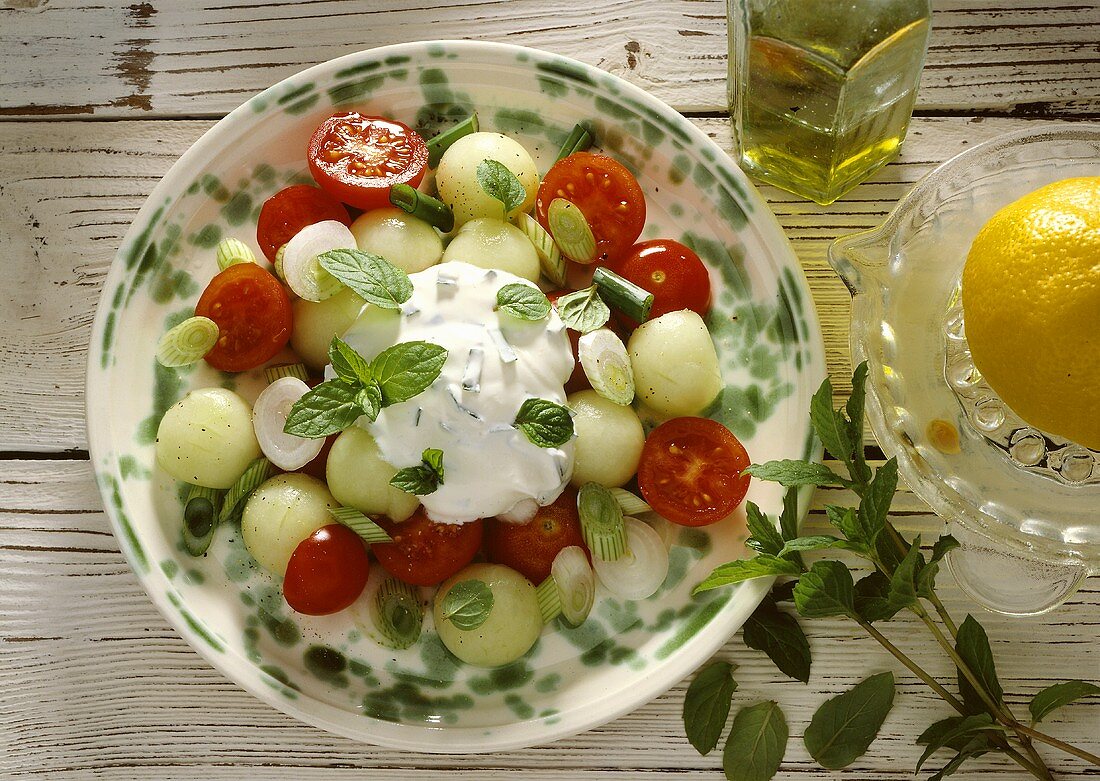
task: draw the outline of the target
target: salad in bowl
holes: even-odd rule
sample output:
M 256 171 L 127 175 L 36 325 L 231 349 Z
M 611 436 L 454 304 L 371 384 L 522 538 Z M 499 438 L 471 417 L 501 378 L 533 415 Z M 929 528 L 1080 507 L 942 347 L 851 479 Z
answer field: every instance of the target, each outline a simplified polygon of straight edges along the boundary
M 125 551 L 160 609 L 210 661 L 254 693 L 309 722 L 372 742 L 430 751 L 479 751 L 540 743 L 605 721 L 666 689 L 716 650 L 758 603 L 765 583 L 691 596 L 692 588 L 718 563 L 745 556 L 743 499 L 775 508 L 779 493 L 741 474 L 749 462 L 810 456 L 816 447 L 800 412 L 824 372 L 820 336 L 801 274 L 771 215 L 740 173 L 685 119 L 616 78 L 541 52 L 497 45 L 445 43 L 390 47 L 326 63 L 265 91 L 214 127 L 168 174 L 134 224 L 103 296 L 89 372 L 89 431 L 98 477 Z

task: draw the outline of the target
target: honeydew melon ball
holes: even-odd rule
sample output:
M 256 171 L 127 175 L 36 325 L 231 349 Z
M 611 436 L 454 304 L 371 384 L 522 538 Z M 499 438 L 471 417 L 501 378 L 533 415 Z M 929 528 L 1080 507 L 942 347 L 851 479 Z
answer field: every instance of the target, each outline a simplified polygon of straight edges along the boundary
M 637 397 L 650 408 L 660 414 L 671 417 L 696 415 L 711 403 L 723 387 L 716 351 L 708 330 L 701 317 L 692 310 L 681 310 L 668 313 L 640 325 L 632 334 L 627 345 L 635 380 Z
M 535 282 L 539 280 L 540 266 L 538 256 L 533 244 L 519 228 L 495 218 L 478 218 L 466 223 L 453 238 L 443 254 L 443 262 L 459 261 L 483 268 L 498 269 Z
M 373 436 L 367 431 L 357 426 L 352 426 L 341 433 L 332 444 L 327 461 L 326 474 L 329 489 L 338 502 L 369 515 L 384 515 L 395 521 L 402 521 L 410 517 L 419 505 L 418 498 L 389 484 L 398 470 L 385 461 Z
M 579 487 L 588 482 L 596 482 L 609 487 L 623 486 L 636 474 L 645 438 L 644 430 L 637 414 L 631 407 L 618 404 L 602 397 L 593 390 L 583 390 L 570 395 L 565 403 L 575 413 L 573 420 L 575 435 L 574 466 L 571 483 Z
M 293 330 L 290 342 L 295 352 L 310 369 L 319 372 L 328 362 L 328 350 L 333 337 L 341 335 L 354 323 L 365 301 L 351 290 L 346 288 L 322 302 L 312 302 L 302 299 L 295 300 L 292 304 Z
M 253 429 L 251 405 L 237 394 L 224 388 L 207 388 L 193 391 L 167 410 L 158 427 L 155 446 L 156 460 L 159 466 L 176 479 L 208 488 L 227 489 L 242 475 L 249 463 L 262 454 Z
M 250 496 L 245 506 L 241 524 L 243 540 L 248 551 L 259 564 L 272 573 L 284 576 L 290 558 L 298 544 L 319 528 L 336 522 L 329 510 L 339 506 L 323 482 L 306 474 L 289 473 L 273 477 L 258 487 Z
M 453 211 L 456 227 L 478 217 L 504 218 L 503 203 L 485 192 L 477 178 L 477 168 L 486 158 L 499 162 L 514 174 L 524 188 L 526 196 L 522 204 L 508 212 L 507 218 L 511 220 L 517 213 L 529 211 L 534 204 L 539 184 L 539 176 L 534 160 L 524 147 L 516 141 L 502 134 L 493 132 L 478 132 L 464 136 L 452 144 L 443 155 L 436 170 L 436 187 L 440 197 Z
M 422 271 L 438 263 L 443 253 L 443 240 L 432 225 L 397 208 L 391 206 L 371 210 L 361 215 L 351 224 L 350 229 L 360 250 L 381 256 L 390 263 L 409 273 Z

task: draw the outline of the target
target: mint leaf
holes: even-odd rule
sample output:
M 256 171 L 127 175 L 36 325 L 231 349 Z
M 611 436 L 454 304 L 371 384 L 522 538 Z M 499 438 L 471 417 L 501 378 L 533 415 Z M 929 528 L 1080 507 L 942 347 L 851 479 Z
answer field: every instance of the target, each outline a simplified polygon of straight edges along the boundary
M 846 419 L 832 407 L 832 397 L 833 391 L 830 380 L 826 378 L 812 398 L 810 412 L 811 423 L 818 437 L 832 456 L 846 464 L 850 463 L 854 446 Z
M 610 318 L 610 309 L 597 293 L 597 286 L 594 286 L 562 296 L 556 300 L 555 305 L 559 316 L 567 327 L 583 334 L 598 329 L 607 323 Z
M 966 760 L 983 754 L 996 749 L 991 746 L 988 736 L 982 734 L 974 737 L 959 749 L 958 753 L 941 769 L 929 777 L 928 781 L 940 781 L 948 776 L 953 775 Z
M 956 548 L 960 547 L 960 544 L 953 536 L 944 534 L 940 536 L 934 544 L 929 564 L 937 563 L 943 559 L 947 553 Z
M 382 407 L 382 400 L 381 389 L 377 381 L 371 379 L 359 389 L 356 398 L 356 403 L 362 408 L 363 412 L 371 421 L 375 421 Z
M 985 630 L 972 615 L 968 615 L 959 627 L 956 639 L 956 651 L 970 669 L 994 702 L 1000 704 L 1003 698 L 1003 692 L 997 676 L 994 659 Z M 975 713 L 986 712 L 988 708 L 978 693 L 960 671 L 958 675 L 958 681 L 960 692 L 966 705 Z
M 390 481 L 390 485 L 408 493 L 416 495 L 427 495 L 433 493 L 444 482 L 443 451 L 437 449 L 429 448 L 423 451 L 421 464 L 411 467 L 407 467 L 399 470 Z
M 851 541 L 866 546 L 870 544 L 862 526 L 858 520 L 855 510 L 849 507 L 840 507 L 833 505 L 825 505 L 826 514 L 833 526 L 839 530 Z
M 784 540 L 789 541 L 797 538 L 799 534 L 798 491 L 794 489 L 788 489 L 785 493 L 783 499 L 783 506 L 780 518 L 780 529 Z
M 854 604 L 857 614 L 868 623 L 883 620 L 888 620 L 901 610 L 901 606 L 894 605 L 887 597 L 891 581 L 883 573 L 876 571 L 864 577 L 855 584 L 854 591 Z
M 518 319 L 535 322 L 545 319 L 551 311 L 551 305 L 548 298 L 536 286 L 520 283 L 512 283 L 501 287 L 497 294 L 497 308 Z
M 781 575 L 798 575 L 801 571 L 797 564 L 787 559 L 783 559 L 768 555 L 759 555 L 753 558 L 733 561 L 718 566 L 700 583 L 693 589 L 693 594 L 761 577 Z
M 759 479 L 779 483 L 785 487 L 808 485 L 823 486 L 847 486 L 852 484 L 823 464 L 794 460 L 778 460 L 749 466 L 744 472 Z
M 811 656 L 808 640 L 795 617 L 779 609 L 773 595 L 769 595 L 759 605 L 743 626 L 743 640 L 748 647 L 764 652 L 779 670 L 792 678 L 807 683 L 810 674 Z
M 846 403 L 846 410 L 850 437 L 853 443 L 852 478 L 859 483 L 867 483 L 871 478 L 871 472 L 865 461 L 863 433 L 865 392 L 866 380 L 868 372 L 867 361 L 863 361 L 853 370 L 852 383 L 852 393 Z
M 369 362 L 344 341 L 338 337 L 334 336 L 328 350 L 329 361 L 339 378 L 350 384 L 367 384 L 373 381 Z
M 698 673 L 686 692 L 683 708 L 683 720 L 686 734 L 690 742 L 701 755 L 706 755 L 716 746 L 727 721 L 731 705 L 732 694 L 738 686 L 732 675 L 735 666 L 723 661 L 718 661 L 709 665 Z
M 898 471 L 896 458 L 892 458 L 877 469 L 867 491 L 863 495 L 858 507 L 857 518 L 862 537 L 861 541 L 870 547 L 877 546 L 880 554 L 884 553 L 886 545 L 896 553 L 896 547 L 889 535 L 882 535 L 882 544 L 878 545 L 881 532 L 885 529 L 891 503 L 897 487 Z
M 458 582 L 448 591 L 441 604 L 441 612 L 443 620 L 450 620 L 459 630 L 470 631 L 479 627 L 487 620 L 494 606 L 494 595 L 489 586 L 481 580 L 472 579 Z
M 773 701 L 766 701 L 740 710 L 735 717 L 723 751 L 723 769 L 728 781 L 769 781 L 778 771 L 785 753 L 789 735 L 787 723 L 780 707 Z
M 358 387 L 338 378 L 321 383 L 309 391 L 293 404 L 284 426 L 284 433 L 307 438 L 321 438 L 348 428 L 363 414 L 363 409 L 357 401 Z
M 891 606 L 901 609 L 917 604 L 917 576 L 924 565 L 924 560 L 920 548 L 920 536 L 918 535 L 911 545 L 909 550 L 891 576 L 887 594 L 887 598 Z
M 809 571 L 802 575 L 793 592 L 795 604 L 799 614 L 809 617 L 824 617 L 838 615 L 854 616 L 854 606 L 853 581 L 850 571 L 843 563 L 833 560 L 821 560 L 814 563 Z
M 778 556 L 784 545 L 784 540 L 768 516 L 761 511 L 758 505 L 749 500 L 746 504 L 747 526 L 750 536 L 746 541 L 746 546 L 760 553 L 774 556 Z
M 522 205 L 526 198 L 526 190 L 516 176 L 504 164 L 492 159 L 483 159 L 476 169 L 476 178 L 483 191 L 491 197 L 501 202 L 504 208 L 503 219 L 507 219 L 508 213 Z
M 574 431 L 572 416 L 567 408 L 547 400 L 535 398 L 531 398 L 524 401 L 517 413 L 514 423 L 535 446 L 546 448 L 560 447 L 572 438 Z
M 867 678 L 849 691 L 828 700 L 817 710 L 804 734 L 804 743 L 811 756 L 823 767 L 834 770 L 847 766 L 864 754 L 876 736 L 892 706 L 895 692 L 893 675 L 890 671 Z
M 978 733 L 1005 732 L 1006 728 L 994 724 L 993 719 L 989 714 L 985 713 L 962 717 L 954 717 L 937 722 L 924 731 L 917 741 L 918 745 L 928 745 L 916 764 L 916 772 L 920 771 L 925 762 L 939 749 L 949 747 L 960 750 L 970 742 L 972 736 Z
M 368 302 L 382 308 L 395 310 L 412 296 L 413 286 L 406 272 L 390 263 L 380 256 L 355 249 L 336 249 L 320 254 L 317 259 L 321 267 L 342 283 Z
M 383 407 L 411 399 L 426 389 L 439 377 L 449 352 L 443 347 L 424 341 L 412 341 L 397 344 L 385 350 L 371 361 L 371 371 L 380 388 Z
M 778 555 L 782 557 L 788 557 L 795 553 L 810 551 L 830 549 L 843 549 L 855 552 L 862 555 L 866 553 L 866 549 L 857 543 L 827 535 L 815 535 L 804 537 L 800 537 L 787 541 Z
M 1041 721 L 1053 711 L 1083 697 L 1092 696 L 1100 694 L 1100 686 L 1080 680 L 1073 680 L 1051 685 L 1034 696 L 1028 706 L 1031 714 L 1033 724 Z

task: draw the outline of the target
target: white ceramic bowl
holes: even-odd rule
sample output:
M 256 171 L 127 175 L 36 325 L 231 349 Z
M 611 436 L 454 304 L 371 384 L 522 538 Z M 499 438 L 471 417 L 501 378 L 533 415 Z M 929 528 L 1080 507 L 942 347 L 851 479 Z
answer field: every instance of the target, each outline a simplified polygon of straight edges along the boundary
M 466 41 L 404 44 L 354 54 L 305 70 L 254 97 L 214 126 L 170 169 L 139 213 L 108 276 L 93 330 L 87 385 L 89 442 L 97 479 L 122 549 L 156 605 L 191 644 L 219 670 L 264 701 L 308 723 L 360 740 L 424 752 L 482 752 L 542 744 L 601 724 L 665 692 L 715 652 L 741 626 L 770 584 L 765 580 L 692 598 L 690 589 L 719 563 L 745 555 L 743 513 L 706 530 L 665 529 L 672 545 L 670 575 L 658 596 L 640 603 L 620 602 L 602 594 L 590 620 L 577 630 L 549 629 L 525 659 L 496 671 L 466 667 L 450 657 L 432 631 L 407 652 L 391 652 L 364 639 L 344 613 L 319 619 L 295 615 L 285 606 L 278 584 L 252 564 L 236 529 L 221 529 L 208 556 L 193 560 L 180 547 L 181 506 L 178 487 L 154 465 L 152 441 L 164 410 L 190 388 L 228 384 L 252 399 L 263 383 L 259 373 L 226 376 L 202 364 L 187 370 L 165 370 L 154 361 L 155 344 L 167 326 L 191 314 L 199 292 L 216 271 L 212 249 L 220 238 L 232 235 L 255 247 L 255 221 L 261 202 L 288 182 L 308 180 L 304 149 L 313 128 L 337 108 L 394 116 L 427 135 L 477 109 L 483 127 L 518 137 L 545 171 L 572 125 L 583 120 L 593 126 L 599 147 L 634 169 L 648 199 L 647 237 L 672 237 L 692 245 L 711 268 L 715 302 L 709 321 L 728 385 L 707 414 L 730 426 L 756 461 L 816 455 L 805 410 L 825 371 L 817 317 L 797 260 L 764 201 L 724 153 L 686 119 L 637 88 L 607 73 L 558 56 L 513 46 Z M 753 482 L 749 498 L 777 513 L 781 497 L 776 485 Z

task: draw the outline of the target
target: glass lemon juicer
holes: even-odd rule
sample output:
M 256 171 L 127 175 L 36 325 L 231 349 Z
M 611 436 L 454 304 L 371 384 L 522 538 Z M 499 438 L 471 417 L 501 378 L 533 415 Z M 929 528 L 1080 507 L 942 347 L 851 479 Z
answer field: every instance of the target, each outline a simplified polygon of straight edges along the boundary
M 1013 414 L 982 379 L 970 359 L 959 297 L 960 276 L 972 239 L 994 212 L 1041 186 L 1074 176 L 1100 176 L 1100 125 L 1078 125 L 1069 129 L 1044 127 L 1008 134 L 965 151 L 926 176 L 901 200 L 882 227 L 839 239 L 830 248 L 829 261 L 852 292 L 851 343 L 853 364 L 866 360 L 869 365 L 867 410 L 870 424 L 885 454 L 897 457 L 902 478 L 945 520 L 962 546 L 949 554 L 948 564 L 962 590 L 985 607 L 1009 615 L 1036 615 L 1059 606 L 1075 592 L 1086 576 L 1100 574 L 1100 453 L 1033 428 Z

